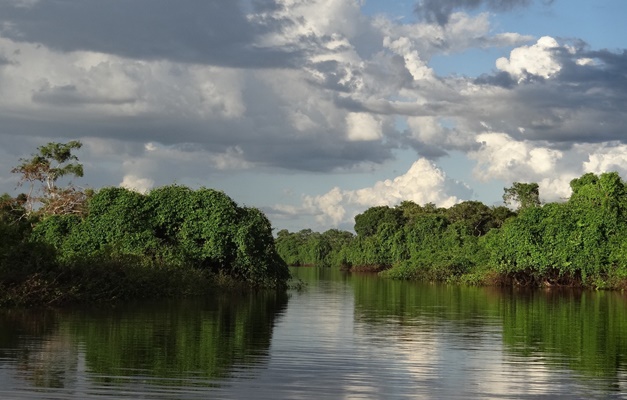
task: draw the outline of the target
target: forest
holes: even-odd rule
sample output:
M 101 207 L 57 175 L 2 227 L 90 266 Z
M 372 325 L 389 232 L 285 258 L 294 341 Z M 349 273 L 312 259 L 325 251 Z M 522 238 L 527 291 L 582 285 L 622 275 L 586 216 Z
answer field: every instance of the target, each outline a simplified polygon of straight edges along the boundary
M 275 238 L 269 219 L 257 208 L 241 207 L 223 192 L 207 188 L 193 189 L 178 185 L 162 186 L 144 194 L 118 187 L 106 187 L 95 191 L 73 185 L 67 178 L 83 176 L 83 167 L 73 152 L 81 147 L 80 141 L 46 144 L 12 170 L 25 192 L 15 197 L 5 194 L 0 200 L 0 305 L 60 304 L 195 295 L 225 287 L 286 288 L 291 277 L 288 267 L 314 265 L 375 272 L 386 278 L 481 285 L 505 285 L 539 287 L 565 286 L 601 289 L 625 289 L 627 285 L 627 185 L 615 171 L 598 175 L 588 173 L 570 182 L 572 194 L 566 202 L 541 204 L 538 184 L 516 182 L 502 195 L 505 205 L 489 207 L 479 201 L 465 201 L 448 208 L 405 201 L 394 207 L 374 206 L 355 217 L 354 233 L 335 229 L 320 233 L 305 229 L 298 232 L 278 231 Z
M 252 287 L 275 288 L 285 287 L 290 277 L 289 270 L 276 251 L 270 222 L 259 209 L 239 206 L 223 192 L 202 188 L 195 190 L 179 185 L 164 186 L 143 194 L 119 187 L 106 187 L 95 191 L 82 189 L 70 183 L 59 185 L 60 178 L 81 177 L 84 171 L 73 151 L 81 147 L 80 141 L 65 143 L 48 143 L 11 171 L 20 175 L 20 185 L 27 191 L 14 198 L 5 193 L 0 200 L 0 305 L 51 305 L 79 302 L 96 302 L 202 294 L 217 288 L 241 285 Z
M 396 279 L 421 280 L 479 285 L 509 285 L 535 287 L 569 286 L 602 289 L 625 289 L 627 285 L 627 190 L 624 182 L 615 171 L 598 175 L 588 173 L 571 181 L 572 194 L 566 202 L 541 204 L 538 184 L 517 182 L 504 190 L 503 201 L 508 206 L 489 207 L 478 201 L 465 201 L 448 208 L 439 208 L 432 204 L 419 205 L 408 200 L 394 207 L 383 206 L 371 207 L 355 217 L 354 234 L 346 231 L 331 230 L 321 233 L 304 230 L 292 233 L 285 230 L 279 232 L 275 243 L 279 254 L 289 265 L 318 265 L 335 266 L 355 271 L 376 271 L 382 276 Z

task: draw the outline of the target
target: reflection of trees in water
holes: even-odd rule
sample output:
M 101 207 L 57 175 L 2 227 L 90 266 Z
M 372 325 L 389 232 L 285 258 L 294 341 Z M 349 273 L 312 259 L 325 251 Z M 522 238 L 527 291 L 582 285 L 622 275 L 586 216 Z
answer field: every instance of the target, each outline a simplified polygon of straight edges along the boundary
M 59 388 L 71 386 L 71 382 L 76 380 L 76 376 L 78 360 L 78 352 L 76 347 L 73 342 L 73 338 L 68 333 L 60 333 L 48 336 L 45 340 L 24 348 L 17 363 L 17 371 L 36 387 Z
M 186 301 L 157 306 L 151 310 L 142 309 L 106 314 L 80 325 L 78 335 L 85 342 L 87 363 L 93 372 L 114 378 L 121 374 L 126 375 L 130 369 L 140 375 L 171 378 L 184 377 L 189 374 L 209 378 L 216 378 L 228 375 L 234 363 L 247 365 L 262 361 L 267 354 L 276 317 L 287 306 L 287 297 L 285 293 L 264 292 L 253 295 L 227 295 L 201 301 Z
M 0 335 L 0 356 L 18 369 L 18 375 L 32 382 L 36 386 L 54 388 L 69 387 L 86 368 L 94 379 L 109 383 L 135 376 L 167 378 L 167 385 L 176 384 L 176 378 L 212 379 L 228 376 L 235 365 L 247 366 L 265 361 L 270 344 L 272 332 L 277 318 L 287 307 L 287 293 L 261 292 L 257 293 L 218 295 L 202 300 L 173 301 L 164 303 L 88 312 L 48 312 L 44 313 L 24 311 L 18 315 L 14 312 L 0 312 L 0 325 L 7 328 Z M 158 379 L 150 382 L 158 383 Z
M 455 324 L 463 334 L 456 337 L 466 340 L 481 340 L 481 335 L 477 336 L 488 324 L 500 323 L 506 351 L 513 356 L 529 357 L 539 355 L 556 354 L 560 357 L 545 357 L 548 363 L 559 363 L 558 367 L 565 367 L 591 377 L 619 378 L 627 369 L 627 304 L 623 294 L 612 292 L 596 292 L 571 290 L 527 291 L 493 288 L 479 288 L 450 285 L 419 284 L 356 276 L 353 280 L 355 296 L 355 318 L 368 325 L 393 324 L 403 327 L 402 332 L 414 330 L 426 333 L 436 333 L 445 324 Z
M 78 352 L 71 335 L 60 328 L 58 316 L 55 312 L 48 310 L 8 310 L 0 313 L 0 324 L 3 328 L 0 334 L 0 357 L 14 364 L 18 376 L 30 382 L 36 387 L 61 388 L 66 387 L 71 380 L 75 379 L 76 375 Z
M 553 290 L 546 292 L 533 291 L 524 295 L 512 295 L 507 298 L 501 311 L 504 326 L 503 339 L 508 346 L 509 351 L 517 355 L 530 356 L 558 352 L 566 363 L 568 368 L 590 376 L 618 377 L 621 372 L 627 370 L 627 304 L 623 294 L 612 292 L 602 292 Z

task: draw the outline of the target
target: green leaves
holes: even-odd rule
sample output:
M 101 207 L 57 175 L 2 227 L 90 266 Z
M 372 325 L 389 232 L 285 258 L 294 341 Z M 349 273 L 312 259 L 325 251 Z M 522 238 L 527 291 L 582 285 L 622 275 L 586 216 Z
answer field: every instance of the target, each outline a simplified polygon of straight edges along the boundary
M 351 232 L 331 229 L 323 233 L 314 232 L 309 229 L 305 229 L 298 232 L 292 233 L 286 230 L 282 230 L 278 232 L 276 242 L 276 248 L 278 253 L 287 264 L 300 266 L 305 265 L 332 266 L 342 266 L 348 263 L 347 256 L 348 249 L 355 236 Z
M 223 274 L 251 284 L 276 286 L 284 284 L 290 276 L 285 264 L 276 253 L 270 222 L 258 209 L 240 207 L 224 193 L 215 190 L 203 188 L 195 191 L 177 184 L 156 189 L 146 196 L 123 188 L 103 188 L 89 201 L 88 214 L 85 219 L 56 216 L 49 217 L 35 227 L 34 239 L 53 245 L 57 249 L 61 260 L 69 264 L 87 257 L 99 257 L 103 255 L 133 256 L 146 265 L 161 265 L 203 269 L 215 274 Z
M 355 232 L 361 236 L 369 236 L 373 235 L 377 232 L 379 225 L 384 223 L 391 224 L 396 227 L 401 227 L 405 222 L 405 218 L 401 209 L 397 208 L 391 208 L 387 206 L 371 207 L 363 213 L 356 216 L 355 219 Z
M 540 205 L 539 194 L 539 187 L 537 183 L 526 183 L 514 182 L 511 188 L 504 188 L 504 192 L 503 199 L 504 203 L 510 206 L 517 205 L 519 210 L 525 209 L 531 207 L 536 207 Z
M 520 205 L 518 215 L 506 207 L 488 207 L 477 201 L 466 201 L 445 209 L 429 204 L 421 206 L 407 200 L 394 208 L 383 206 L 373 207 L 356 216 L 355 225 L 356 237 L 341 244 L 339 249 L 325 244 L 325 236 L 307 229 L 293 235 L 284 230 L 278 233 L 277 248 L 286 261 L 295 264 L 322 264 L 319 259 L 332 260 L 331 254 L 341 254 L 341 264 L 380 268 L 391 267 L 386 276 L 405 279 L 456 280 L 470 277 L 472 282 L 482 282 L 482 275 L 486 280 L 536 285 L 562 285 L 581 284 L 597 287 L 617 287 L 627 282 L 627 189 L 618 173 L 586 174 L 570 183 L 574 193 L 566 203 L 540 204 L 538 184 L 515 182 L 511 188 L 505 190 L 504 198 L 507 203 Z
M 68 175 L 83 177 L 83 166 L 78 162 L 78 158 L 72 154 L 72 150 L 82 148 L 82 143 L 78 141 L 71 141 L 65 144 L 52 142 L 38 148 L 39 153 L 33 154 L 31 159 L 21 159 L 21 163 L 10 171 L 21 175 L 19 185 L 27 183 L 29 187 L 26 196 L 26 213 L 32 213 L 41 205 L 39 212 L 45 215 L 54 214 L 81 213 L 83 204 L 86 199 L 85 195 L 70 184 L 64 188 L 58 188 L 56 184 L 58 179 Z

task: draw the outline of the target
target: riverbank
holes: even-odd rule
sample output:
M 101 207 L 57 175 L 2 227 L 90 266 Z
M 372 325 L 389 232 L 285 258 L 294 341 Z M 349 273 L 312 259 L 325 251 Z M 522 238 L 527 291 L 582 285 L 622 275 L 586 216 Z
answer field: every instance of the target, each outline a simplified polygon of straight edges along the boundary
M 155 189 L 146 195 L 121 188 L 103 188 L 89 196 L 80 213 L 47 214 L 42 211 L 28 213 L 19 199 L 4 198 L 0 205 L 0 289 L 0 306 L 30 306 L 109 302 L 202 295 L 214 290 L 234 288 L 285 288 L 290 278 L 288 267 L 275 251 L 271 223 L 259 209 L 239 206 L 223 192 L 204 188 L 193 190 L 182 186 L 172 185 Z
M 355 216 L 354 233 L 332 229 L 319 234 L 308 229 L 293 233 L 284 230 L 277 233 L 276 244 L 278 253 L 290 264 L 313 264 L 332 267 L 349 266 L 354 270 L 376 270 L 386 268 L 382 275 L 391 279 L 462 283 L 476 285 L 547 287 L 578 287 L 623 290 L 627 287 L 627 186 L 616 172 L 598 175 L 589 173 L 571 181 L 572 194 L 566 202 L 541 204 L 537 184 L 514 183 L 512 188 L 505 189 L 504 200 L 513 207 L 490 207 L 476 201 L 465 201 L 446 208 L 439 208 L 430 203 L 421 205 L 406 200 L 395 206 L 374 206 Z
M 568 289 L 585 289 L 602 290 L 623 291 L 627 290 L 627 279 L 621 276 L 606 276 L 601 279 L 596 279 L 587 283 L 582 280 L 581 276 L 561 275 L 557 269 L 543 275 L 534 274 L 531 270 L 506 274 L 485 268 L 478 268 L 469 273 L 455 274 L 433 267 L 427 267 L 423 265 L 421 267 L 378 265 L 367 265 L 363 266 L 340 266 L 341 271 L 353 273 L 364 273 L 375 274 L 382 278 L 388 279 L 451 284 L 471 286 L 524 288 L 535 289 L 549 289 L 553 288 Z
M 131 257 L 119 257 L 115 259 L 101 260 L 69 266 L 49 265 L 39 271 L 19 276 L 15 275 L 0 282 L 0 307 L 55 307 L 82 304 L 111 304 L 139 300 L 196 297 L 223 291 L 248 291 L 260 288 L 238 280 L 230 276 L 195 268 L 185 268 L 156 264 L 148 266 Z M 278 284 L 274 289 L 284 290 L 289 282 Z

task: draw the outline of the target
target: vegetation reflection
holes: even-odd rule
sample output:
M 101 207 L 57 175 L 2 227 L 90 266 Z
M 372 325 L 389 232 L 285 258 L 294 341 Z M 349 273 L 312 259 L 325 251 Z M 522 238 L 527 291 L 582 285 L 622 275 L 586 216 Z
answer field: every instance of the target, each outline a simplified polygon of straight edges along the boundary
M 284 291 L 254 293 L 217 295 L 203 300 L 176 301 L 101 311 L 62 312 L 50 311 L 43 312 L 10 310 L 0 313 L 0 323 L 4 328 L 0 337 L 0 359 L 17 364 L 23 377 L 40 387 L 64 387 L 76 378 L 81 356 L 91 379 L 104 384 L 120 383 L 134 377 L 149 377 L 151 383 L 172 385 L 181 384 L 189 385 L 191 380 L 199 379 L 202 385 L 208 380 L 228 377 L 236 365 L 242 367 L 264 361 L 269 349 L 274 324 L 287 305 L 288 297 Z
M 621 293 L 565 290 L 532 290 L 466 287 L 462 286 L 402 282 L 380 279 L 368 274 L 353 276 L 352 282 L 355 293 L 356 318 L 369 324 L 389 324 L 408 325 L 417 330 L 430 332 L 441 329 L 442 322 L 459 324 L 467 332 L 472 333 L 472 326 L 491 324 L 501 327 L 503 340 L 509 354 L 526 357 L 549 355 L 546 359 L 547 363 L 568 368 L 588 376 L 617 377 L 627 369 L 627 303 Z

